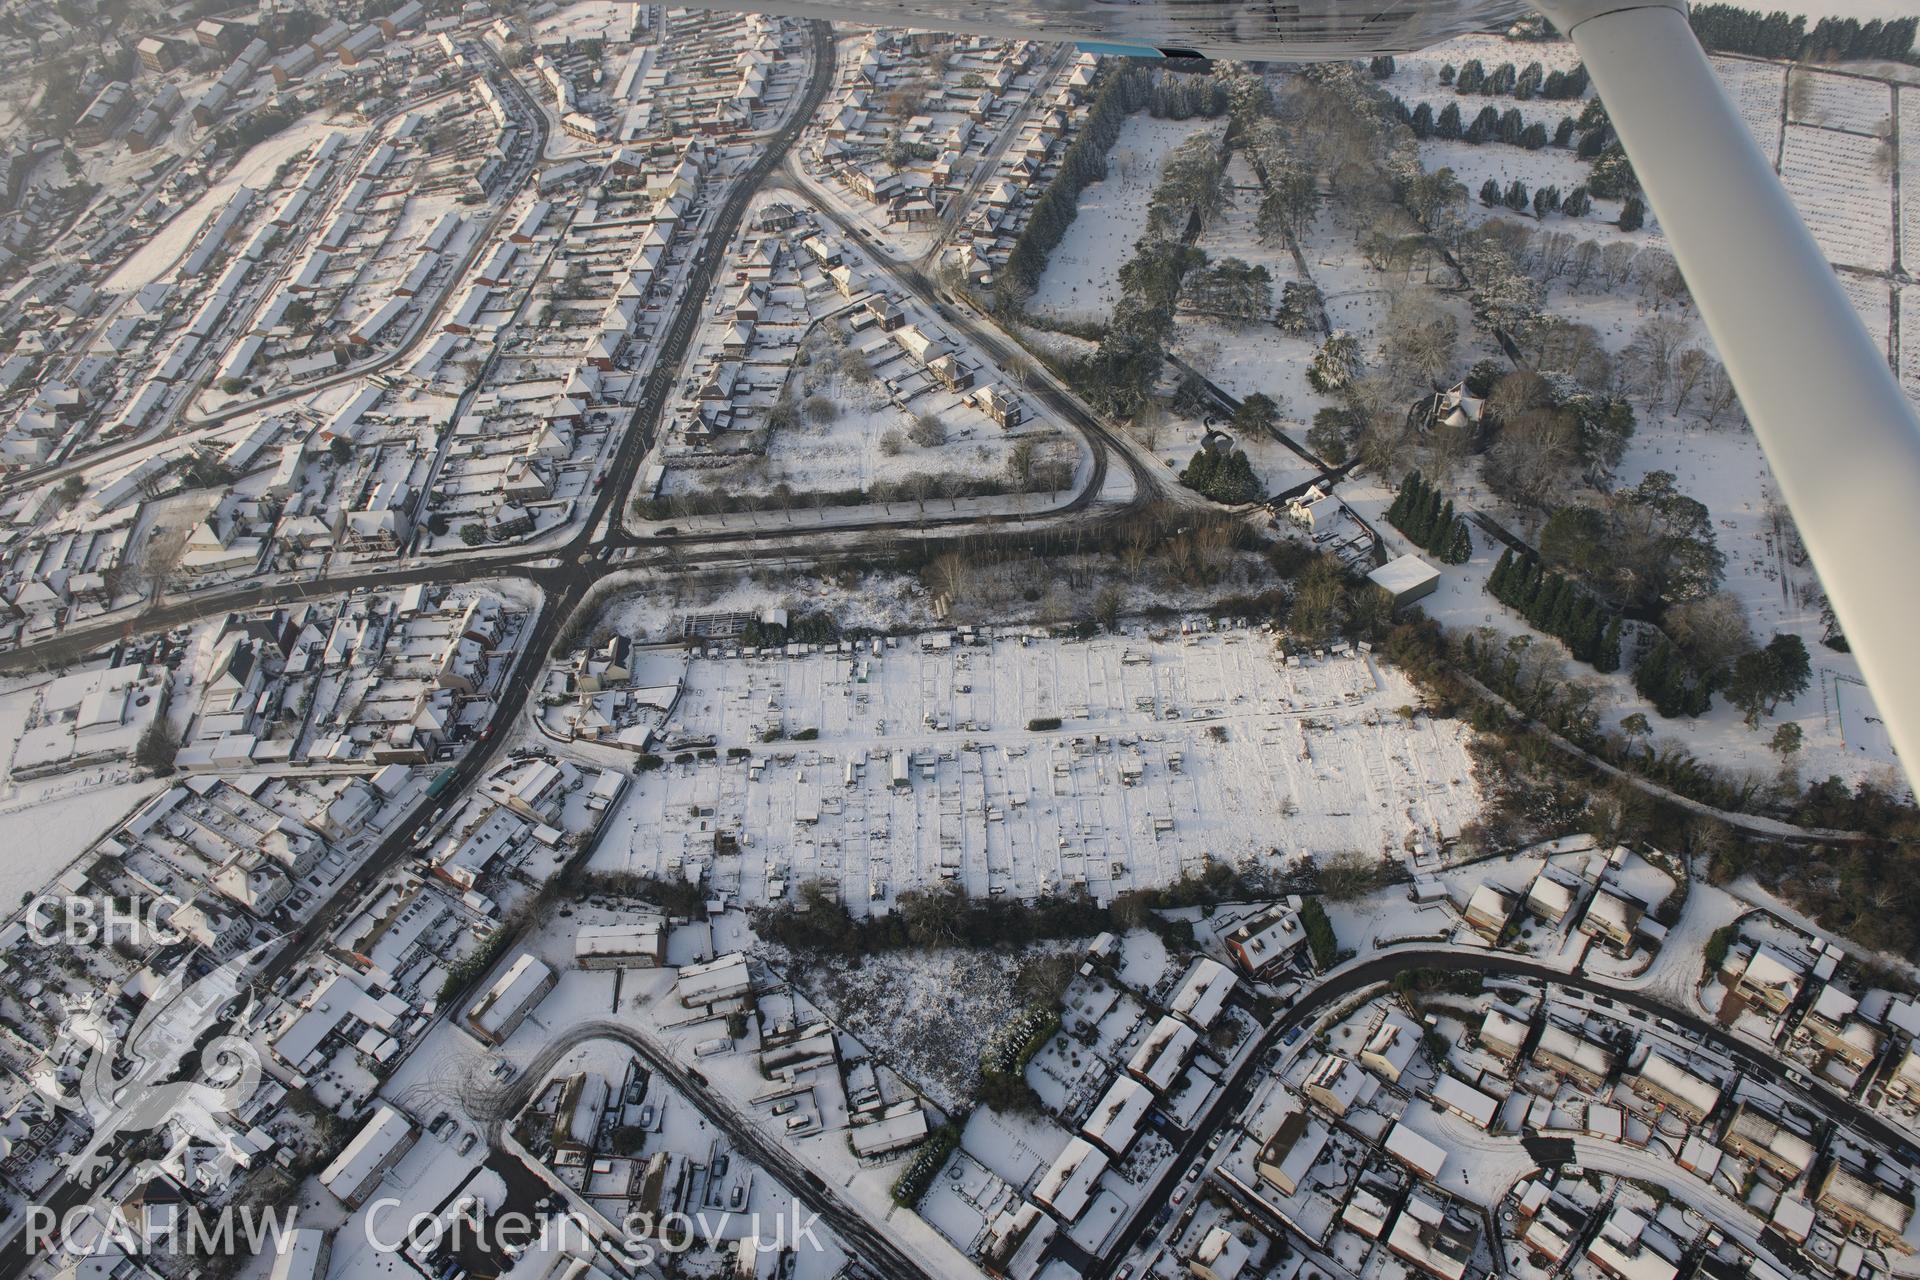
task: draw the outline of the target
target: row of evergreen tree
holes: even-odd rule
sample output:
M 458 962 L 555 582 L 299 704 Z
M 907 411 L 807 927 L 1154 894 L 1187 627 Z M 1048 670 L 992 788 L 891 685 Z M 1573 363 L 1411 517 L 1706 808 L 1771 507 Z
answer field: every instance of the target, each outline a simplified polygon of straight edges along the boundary
M 1154 85 L 1147 104 L 1147 109 L 1151 117 L 1176 120 L 1195 118 L 1217 118 L 1226 114 L 1231 102 L 1229 81 L 1225 76 L 1210 75 L 1176 74 L 1159 77 Z
M 1589 663 L 1602 673 L 1617 671 L 1621 662 L 1621 620 L 1608 613 L 1598 600 L 1567 576 L 1549 568 L 1530 555 L 1516 556 L 1510 547 L 1504 550 L 1486 585 L 1490 595 L 1522 615 L 1534 628 L 1563 641 L 1575 659 Z
M 1461 140 L 1476 145 L 1495 141 L 1532 150 L 1553 146 L 1575 150 L 1583 159 L 1592 160 L 1616 140 L 1609 125 L 1595 127 L 1582 126 L 1573 116 L 1563 116 L 1551 131 L 1544 121 L 1528 122 L 1516 107 L 1502 111 L 1489 103 L 1468 123 L 1456 102 L 1444 103 L 1437 112 L 1430 103 L 1422 102 L 1410 107 L 1398 97 L 1391 101 L 1396 115 L 1420 139 L 1434 138 Z
M 1108 60 L 1102 64 L 1102 79 L 1084 125 L 1063 157 L 1059 171 L 1035 204 L 1026 225 L 1010 253 L 1004 276 L 1009 286 L 1024 294 L 1036 287 L 1050 255 L 1077 215 L 1077 200 L 1085 187 L 1107 175 L 1107 156 L 1129 114 L 1146 107 L 1154 87 L 1154 76 L 1129 60 Z M 1003 292 L 1003 304 L 1014 295 Z
M 1666 718 L 1703 715 L 1710 708 L 1712 689 L 1709 680 L 1697 672 L 1673 644 L 1663 636 L 1637 665 L 1633 674 L 1633 683 L 1636 690 L 1651 703 L 1658 714 Z
M 1386 516 L 1389 523 L 1430 554 L 1446 563 L 1463 564 L 1471 557 L 1472 544 L 1467 521 L 1456 514 L 1453 501 L 1427 482 L 1418 470 L 1412 470 L 1405 477 Z
M 1537 97 L 1550 100 L 1568 100 L 1581 98 L 1591 82 L 1583 63 L 1568 72 L 1558 71 L 1546 72 L 1538 60 L 1517 71 L 1513 62 L 1502 63 L 1489 73 L 1479 59 L 1470 59 L 1456 71 L 1450 63 L 1442 67 L 1439 78 L 1443 85 L 1451 84 L 1459 95 L 1512 96 L 1522 101 Z
M 1725 3 L 1696 5 L 1688 15 L 1697 38 L 1709 50 L 1785 59 L 1836 60 L 1882 59 L 1911 61 L 1915 36 L 1920 33 L 1920 18 L 1906 17 L 1885 21 L 1876 19 L 1863 23 L 1856 18 L 1822 18 L 1809 34 L 1804 16 L 1777 11 L 1765 13 Z
M 1489 178 L 1482 185 L 1478 196 L 1482 205 L 1490 208 L 1504 206 L 1516 212 L 1530 211 L 1538 220 L 1556 212 L 1570 218 L 1585 217 L 1592 211 L 1592 201 L 1586 187 L 1580 186 L 1563 196 L 1557 186 L 1547 185 L 1530 192 L 1522 180 L 1516 178 L 1503 189 L 1497 179 Z M 1644 222 L 1645 204 L 1638 196 L 1629 196 L 1623 204 L 1619 225 L 1626 231 L 1638 230 Z

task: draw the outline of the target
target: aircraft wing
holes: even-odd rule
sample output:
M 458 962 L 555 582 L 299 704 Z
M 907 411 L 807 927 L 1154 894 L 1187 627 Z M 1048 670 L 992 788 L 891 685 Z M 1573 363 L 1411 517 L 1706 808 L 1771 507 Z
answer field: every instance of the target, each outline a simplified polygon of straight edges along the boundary
M 1125 0 L 931 0 L 927 3 L 898 0 L 755 0 L 729 7 L 898 28 L 942 30 L 1001 37 L 1077 43 L 1093 51 L 1126 55 L 1277 61 L 1344 58 L 1408 52 L 1464 34 L 1510 23 L 1537 7 L 1523 0 L 1305 0 L 1252 4 L 1230 0 L 1178 0 L 1172 3 L 1130 3 Z

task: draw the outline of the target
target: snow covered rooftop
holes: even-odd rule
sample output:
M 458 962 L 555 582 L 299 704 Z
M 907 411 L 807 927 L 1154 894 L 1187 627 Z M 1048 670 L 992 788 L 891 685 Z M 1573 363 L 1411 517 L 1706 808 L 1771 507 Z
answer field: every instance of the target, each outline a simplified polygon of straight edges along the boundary
M 1498 1100 L 1451 1075 L 1442 1074 L 1430 1090 L 1434 1102 L 1470 1121 L 1482 1129 L 1490 1128 L 1499 1108 Z
M 1387 1135 L 1384 1145 L 1386 1150 L 1415 1172 L 1430 1180 L 1438 1178 L 1446 1163 L 1447 1153 L 1436 1143 L 1401 1122 L 1396 1122 Z
M 349 1206 L 357 1205 L 378 1183 L 385 1172 L 414 1140 L 415 1130 L 412 1121 L 396 1109 L 382 1103 L 369 1121 L 320 1175 L 321 1184 Z
M 1091 1199 L 1093 1188 L 1108 1166 L 1108 1156 L 1083 1138 L 1075 1136 L 1034 1186 L 1033 1199 L 1065 1222 L 1072 1222 L 1084 1212 Z
M 1155 1095 L 1148 1087 L 1133 1078 L 1124 1075 L 1115 1079 L 1100 1102 L 1096 1104 L 1083 1127 L 1083 1133 L 1090 1140 L 1114 1155 L 1123 1154 L 1132 1142 L 1144 1117 L 1153 1104 Z
M 1439 584 L 1441 573 L 1416 554 L 1407 553 L 1368 573 L 1368 580 L 1389 592 L 1397 603 L 1416 599 L 1434 590 Z
M 555 982 L 555 975 L 548 965 L 530 952 L 522 952 L 469 1011 L 468 1020 L 475 1028 L 495 1040 L 505 1039 Z
M 1168 1010 L 1202 1030 L 1209 1028 L 1223 1008 L 1237 981 L 1231 970 L 1206 956 L 1195 961 L 1168 1004 Z
M 1128 1064 L 1128 1071 L 1158 1092 L 1164 1093 L 1179 1075 L 1198 1040 L 1198 1034 L 1193 1027 L 1170 1015 L 1162 1017 L 1138 1047 Z

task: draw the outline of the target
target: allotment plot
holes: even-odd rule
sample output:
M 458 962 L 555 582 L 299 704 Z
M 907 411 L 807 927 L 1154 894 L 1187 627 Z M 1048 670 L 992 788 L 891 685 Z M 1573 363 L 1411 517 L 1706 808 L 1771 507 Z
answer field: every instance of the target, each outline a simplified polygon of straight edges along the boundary
M 1787 128 L 1781 167 L 1783 181 L 1824 254 L 1834 263 L 1884 271 L 1892 267 L 1892 189 L 1886 139 L 1790 124 Z
M 949 880 L 973 894 L 1028 897 L 1083 888 L 1100 897 L 1172 881 L 1215 860 L 1283 865 L 1352 850 L 1396 859 L 1433 851 L 1477 813 L 1464 725 L 1406 714 L 1419 699 L 1407 678 L 1364 653 L 1283 656 L 1264 633 L 1241 630 L 1187 637 L 1128 635 L 1082 641 L 1008 636 L 969 646 L 941 636 L 848 646 L 846 652 L 696 658 L 654 748 L 670 763 L 640 777 L 594 853 L 595 869 L 674 877 L 702 872 L 749 903 L 777 901 L 811 878 L 837 882 L 849 904 L 883 907 L 905 889 Z

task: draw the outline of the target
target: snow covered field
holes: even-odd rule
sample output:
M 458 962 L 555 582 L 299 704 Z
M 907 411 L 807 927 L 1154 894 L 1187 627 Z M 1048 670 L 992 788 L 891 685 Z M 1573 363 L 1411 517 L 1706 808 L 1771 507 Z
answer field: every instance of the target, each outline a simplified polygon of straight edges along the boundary
M 535 24 L 532 38 L 539 43 L 592 40 L 623 41 L 634 22 L 631 6 L 610 0 L 588 0 L 563 6 Z
M 1855 311 L 1881 350 L 1887 353 L 1891 340 L 1892 286 L 1882 278 L 1839 271 L 1837 276 Z
M 1920 285 L 1898 285 L 1900 316 L 1901 350 L 1898 370 L 1908 396 L 1920 404 Z
M 1589 165 L 1570 150 L 1550 147 L 1537 151 L 1491 142 L 1477 145 L 1463 141 L 1434 138 L 1420 143 L 1423 168 L 1431 172 L 1443 166 L 1452 168 L 1469 193 L 1469 212 L 1483 211 L 1477 193 L 1488 178 L 1496 179 L 1503 187 L 1518 178 L 1532 191 L 1544 185 L 1557 185 L 1563 194 L 1588 182 Z M 1611 222 L 1618 217 L 1620 202 L 1595 199 L 1593 213 L 1582 219 L 1557 218 L 1548 225 L 1589 238 L 1599 238 L 1616 231 Z M 1652 240 L 1651 231 L 1642 231 L 1633 238 Z
M 904 889 L 948 878 L 975 895 L 1031 896 L 1082 885 L 1102 899 L 1131 888 L 1166 883 L 1213 860 L 1302 857 L 1355 849 L 1386 855 L 1454 835 L 1478 808 L 1462 724 L 1396 715 L 1418 697 L 1405 677 L 1364 657 L 1325 657 L 1286 666 L 1263 633 L 1237 631 L 1190 637 L 1139 633 L 1082 641 L 998 639 L 986 647 L 923 648 L 911 638 L 872 657 L 820 654 L 764 659 L 697 659 L 655 749 L 669 756 L 696 743 L 752 751 L 751 760 L 683 760 L 637 778 L 592 856 L 595 869 L 673 875 L 709 867 L 715 884 L 751 902 L 778 900 L 796 883 L 821 876 L 840 882 L 850 903 L 885 902 Z M 1062 728 L 1030 732 L 1029 720 L 1059 716 Z M 907 776 L 896 785 L 892 764 L 897 752 Z
M 1108 178 L 1086 188 L 1080 195 L 1077 216 L 1062 241 L 1053 251 L 1028 309 L 1039 315 L 1104 321 L 1121 295 L 1116 273 L 1146 226 L 1147 205 L 1165 159 L 1185 139 L 1219 124 L 1201 119 L 1181 121 L 1154 118 L 1142 111 L 1128 117 L 1107 159 Z
M 1773 723 L 1790 720 L 1802 726 L 1806 745 L 1794 760 L 1803 775 L 1861 777 L 1893 762 L 1853 659 L 1822 646 L 1818 581 L 1801 552 L 1756 442 L 1744 427 L 1707 427 L 1697 404 L 1680 416 L 1648 411 L 1636 396 L 1640 424 L 1616 480 L 1630 486 L 1654 469 L 1674 472 L 1680 489 L 1708 505 L 1727 564 L 1725 589 L 1740 600 L 1756 638 L 1787 630 L 1802 637 L 1813 660 L 1814 682 L 1806 694 L 1753 732 L 1724 704 L 1699 720 L 1655 720 L 1655 735 L 1722 766 L 1770 773 L 1779 764 L 1763 745 Z M 1893 113 L 1920 139 L 1920 94 L 1860 76 L 1796 71 L 1791 85 L 1781 64 L 1716 57 L 1715 70 L 1762 148 L 1780 156 L 1783 178 L 1870 334 L 1892 358 L 1910 393 L 1920 399 L 1920 289 L 1887 279 L 1895 244 Z M 1569 188 L 1585 180 L 1586 168 L 1570 151 L 1430 140 L 1421 143 L 1424 167 L 1451 166 L 1473 194 L 1487 178 Z M 1546 311 L 1593 327 L 1605 346 L 1618 357 L 1655 311 L 1645 291 L 1594 292 L 1555 283 L 1545 295 Z M 1441 589 L 1422 603 L 1427 612 L 1456 627 L 1491 625 L 1506 633 L 1525 629 L 1484 594 L 1483 583 L 1496 553 L 1479 536 L 1471 563 L 1445 570 Z M 1412 103 L 1436 75 L 1427 61 L 1525 62 L 1533 54 L 1493 37 L 1481 37 L 1491 44 L 1470 54 L 1464 41 L 1401 60 L 1388 87 Z M 1377 320 L 1357 292 L 1343 297 L 1333 275 L 1324 216 L 1310 235 L 1309 260 L 1329 300 L 1333 323 L 1366 335 Z M 1453 492 L 1526 534 L 1538 530 L 1537 517 L 1510 509 L 1467 476 L 1455 480 Z M 1615 215 L 1616 205 L 1582 221 L 1553 217 L 1538 228 L 1609 242 L 1627 236 L 1600 218 Z M 1576 666 L 1570 673 L 1603 683 L 1602 703 L 1613 720 L 1643 707 L 1623 675 L 1604 679 Z M 1920 182 L 1903 192 L 1902 244 L 1920 242 Z M 1377 516 L 1390 496 L 1347 485 L 1341 495 L 1364 513 Z M 1920 141 L 1902 137 L 1899 157 L 1920 165 Z M 1685 310 L 1691 341 L 1712 348 L 1696 317 Z M 1662 239 L 1653 226 L 1630 236 L 1639 245 L 1658 246 Z M 1470 218 L 1512 217 L 1472 200 Z
M 1907 180 L 1901 185 L 1899 216 L 1902 261 L 1910 272 L 1920 265 L 1920 181 L 1913 176 L 1920 173 L 1920 87 L 1902 88 L 1898 94 L 1899 118 L 1897 159 L 1901 173 Z
M 1655 469 L 1673 472 L 1679 490 L 1702 501 L 1712 513 L 1717 544 L 1726 557 L 1724 589 L 1739 601 L 1753 635 L 1763 644 L 1775 631 L 1798 634 L 1810 655 L 1813 677 L 1808 691 L 1751 730 L 1722 698 L 1700 719 L 1661 719 L 1634 692 L 1627 672 L 1603 676 L 1585 665 L 1568 662 L 1567 676 L 1593 685 L 1607 726 L 1638 710 L 1650 715 L 1656 744 L 1677 744 L 1704 761 L 1730 769 L 1770 774 L 1780 763 L 1766 748 L 1767 739 L 1780 722 L 1799 724 L 1805 743 L 1793 760 L 1804 779 L 1838 774 L 1850 780 L 1873 775 L 1893 765 L 1895 759 L 1853 658 L 1823 645 L 1817 576 L 1799 557 L 1798 543 L 1756 439 L 1743 425 L 1706 426 L 1695 416 L 1643 415 L 1618 471 L 1617 485 L 1631 487 Z M 1489 627 L 1504 635 L 1530 634 L 1523 621 L 1485 592 L 1486 578 L 1499 558 L 1500 544 L 1476 528 L 1473 558 L 1463 566 L 1442 566 L 1440 587 L 1420 602 L 1422 610 L 1448 627 L 1466 629 Z M 1342 484 L 1339 495 L 1379 529 L 1392 555 L 1413 549 L 1383 518 L 1392 489 L 1364 481 Z M 1469 473 L 1456 477 L 1448 491 L 1467 507 L 1490 512 L 1524 536 L 1536 532 L 1538 521 L 1508 508 Z
M 1889 129 L 1892 102 L 1890 86 L 1882 82 L 1797 68 L 1790 73 L 1787 100 L 1789 123 L 1813 125 L 1828 128 L 1885 137 Z
M 1478 34 L 1457 38 L 1429 48 L 1395 57 L 1395 73 L 1387 80 L 1387 88 L 1413 108 L 1423 102 L 1430 104 L 1437 115 L 1447 103 L 1457 103 L 1464 117 L 1470 120 L 1484 104 L 1517 109 L 1528 123 L 1543 122 L 1551 132 L 1563 115 L 1578 115 L 1583 105 L 1582 101 L 1533 98 L 1522 101 L 1509 96 L 1460 95 L 1452 85 L 1440 82 L 1441 69 L 1450 65 L 1457 69 L 1475 58 L 1489 71 L 1506 62 L 1521 68 L 1538 61 L 1545 73 L 1570 71 L 1581 62 L 1574 45 L 1565 41 L 1537 44 L 1511 42 L 1498 35 Z
M 1397 75 L 1409 75 L 1416 84 L 1438 85 L 1439 68 L 1449 64 L 1459 67 L 1469 60 L 1478 59 L 1490 69 L 1504 62 L 1513 62 L 1519 67 L 1538 60 L 1545 71 L 1570 70 L 1581 61 L 1571 42 L 1519 43 L 1495 34 L 1474 34 L 1459 37 L 1426 49 L 1395 56 Z
M 1884 139 L 1790 123 L 1787 127 L 1781 162 L 1781 177 L 1823 252 L 1835 263 L 1883 271 L 1893 266 L 1892 186 L 1887 154 L 1891 144 Z
M 1255 391 L 1268 395 L 1281 407 L 1275 426 L 1297 441 L 1302 440 L 1316 410 L 1328 400 L 1308 388 L 1305 374 L 1314 356 L 1314 343 L 1286 335 L 1269 323 L 1239 329 L 1213 320 L 1186 317 L 1179 324 L 1174 353 L 1231 395 L 1241 399 Z M 1281 493 L 1314 478 L 1320 470 L 1268 434 L 1249 433 L 1235 436 L 1235 446 L 1247 454 L 1266 494 Z M 1158 443 L 1158 455 L 1176 470 L 1185 465 L 1199 446 L 1203 431 L 1197 423 L 1183 433 L 1168 432 Z
M 1769 160 L 1777 162 L 1781 139 L 1783 96 L 1785 89 L 1785 69 L 1779 64 L 1742 58 L 1715 56 L 1710 59 L 1721 85 L 1733 102 L 1737 111 Z
M 131 767 L 122 762 L 26 782 L 7 781 L 0 789 L 0 822 L 5 824 L 7 857 L 0 859 L 0 900 L 11 906 L 47 885 L 75 858 L 166 784 L 157 779 L 133 782 Z M 16 687 L 0 697 L 0 742 L 5 744 L 4 766 L 11 771 L 14 750 L 24 734 L 39 691 L 38 683 Z
M 764 460 L 716 470 L 683 469 L 670 472 L 669 492 L 696 491 L 721 478 L 723 488 L 749 481 L 763 491 L 783 482 L 798 492 L 855 488 L 867 492 L 877 483 L 898 482 L 916 474 L 934 473 L 953 478 L 997 478 L 1006 476 L 1009 458 L 1019 441 L 1027 441 L 1046 459 L 1078 464 L 1082 449 L 1040 417 L 1009 430 L 999 427 L 961 393 L 933 386 L 915 396 L 910 412 L 894 402 L 877 382 L 858 383 L 837 374 L 824 381 L 820 390 L 839 407 L 839 414 L 828 422 L 801 420 L 789 428 L 770 431 Z M 919 415 L 936 418 L 947 433 L 938 444 L 923 445 L 907 438 Z M 882 341 L 873 343 L 884 359 L 894 349 Z

